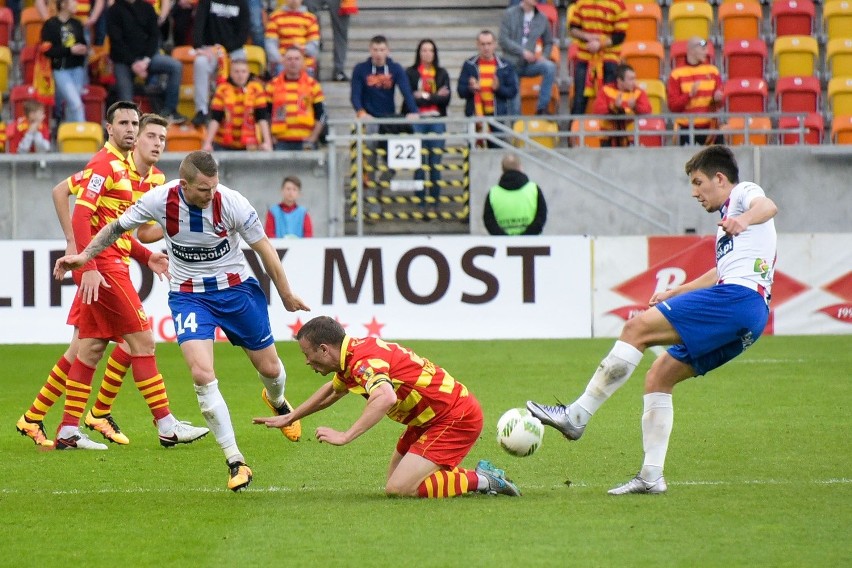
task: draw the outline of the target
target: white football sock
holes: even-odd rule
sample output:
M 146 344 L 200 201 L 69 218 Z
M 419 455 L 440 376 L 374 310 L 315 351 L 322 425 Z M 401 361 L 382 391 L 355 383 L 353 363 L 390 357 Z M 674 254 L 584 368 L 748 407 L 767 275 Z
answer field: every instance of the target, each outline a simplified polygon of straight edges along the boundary
M 168 435 L 174 427 L 178 422 L 177 418 L 173 414 L 170 413 L 165 417 L 156 421 L 156 424 L 159 434 Z
M 591 417 L 610 396 L 627 381 L 641 360 L 643 353 L 628 343 L 617 340 L 609 353 L 602 361 L 593 375 L 584 392 L 568 409 L 569 419 L 577 426 L 585 426 Z
M 478 482 L 477 489 L 478 492 L 482 492 L 488 490 L 489 486 L 489 482 L 488 478 L 481 474 L 477 474 L 478 478 Z
M 243 461 L 236 443 L 235 435 L 227 405 L 218 388 L 218 379 L 206 385 L 194 385 L 201 412 L 205 419 L 217 442 L 222 449 L 229 463 L 235 461 L 237 456 Z
M 639 476 L 648 481 L 654 481 L 662 476 L 669 441 L 673 426 L 673 411 L 672 394 L 656 392 L 644 395 L 644 412 L 642 418 L 643 448 L 645 453 L 643 466 Z
M 270 378 L 258 373 L 258 376 L 266 388 L 269 399 L 272 404 L 276 406 L 281 406 L 284 401 L 284 396 L 286 381 L 286 370 L 283 362 L 279 359 L 280 373 L 275 377 Z

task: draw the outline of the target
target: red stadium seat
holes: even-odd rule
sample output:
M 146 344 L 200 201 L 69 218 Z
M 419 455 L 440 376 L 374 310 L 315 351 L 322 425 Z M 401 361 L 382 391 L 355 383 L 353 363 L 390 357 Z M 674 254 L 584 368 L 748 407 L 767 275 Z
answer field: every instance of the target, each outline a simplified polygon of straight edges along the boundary
M 776 0 L 772 3 L 771 14 L 772 37 L 794 35 L 810 35 L 814 34 L 815 8 L 812 0 Z
M 24 116 L 23 103 L 28 100 L 38 99 L 38 96 L 33 85 L 18 85 L 11 88 L 9 97 L 10 113 L 13 120 Z M 45 122 L 52 116 L 53 104 L 45 104 L 46 113 Z
M 723 71 L 727 79 L 750 78 L 765 78 L 766 65 L 768 54 L 767 46 L 763 40 L 757 39 L 748 40 L 743 38 L 742 40 L 731 40 L 725 43 L 723 50 Z
M 107 96 L 107 91 L 102 87 L 98 85 L 88 85 L 83 88 L 81 93 L 84 106 L 86 121 L 101 124 L 105 123 L 105 104 Z
M 672 69 L 684 65 L 686 62 L 688 40 L 680 40 L 672 43 L 670 47 L 669 68 Z M 706 46 L 707 48 L 707 56 L 706 63 L 715 64 L 715 48 L 713 42 L 708 42 Z
M 38 46 L 24 46 L 20 53 L 19 62 L 21 69 L 23 84 L 32 84 L 33 82 L 35 58 L 38 50 Z
M 0 8 L 0 46 L 9 46 L 12 38 L 13 25 L 13 14 L 10 8 L 4 6 Z
M 804 120 L 804 124 L 806 131 L 804 137 L 804 143 L 813 145 L 820 144 L 822 140 L 824 129 L 824 125 L 822 115 L 818 113 L 813 113 L 808 115 Z M 800 126 L 800 119 L 796 117 L 782 117 L 779 121 L 779 128 L 792 128 Z M 800 143 L 800 138 L 798 133 L 782 134 L 782 143 L 786 145 L 795 145 Z
M 637 130 L 645 134 L 639 136 L 639 145 L 645 147 L 660 147 L 664 145 L 665 131 L 667 127 L 664 119 L 659 117 L 642 117 L 635 121 Z
M 821 100 L 821 87 L 820 82 L 816 77 L 781 77 L 776 84 L 776 98 L 778 110 L 782 112 L 802 112 L 813 113 L 819 111 Z
M 762 79 L 737 79 L 726 83 L 724 87 L 724 95 L 726 108 L 727 112 L 736 113 L 765 113 L 767 109 L 768 89 L 766 82 Z

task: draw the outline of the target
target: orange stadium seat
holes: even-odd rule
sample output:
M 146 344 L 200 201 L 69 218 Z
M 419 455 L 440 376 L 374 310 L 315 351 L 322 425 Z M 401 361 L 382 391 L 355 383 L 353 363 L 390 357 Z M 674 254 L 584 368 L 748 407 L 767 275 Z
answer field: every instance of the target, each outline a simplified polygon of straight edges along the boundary
M 10 71 L 12 66 L 12 54 L 10 48 L 6 46 L 0 46 L 0 101 L 2 101 L 2 95 L 8 92 Z
M 667 102 L 666 85 L 659 79 L 637 80 L 637 86 L 645 91 L 651 105 L 653 114 L 660 114 L 667 111 Z
M 828 94 L 831 112 L 834 116 L 852 115 L 852 77 L 835 77 L 830 80 L 828 86 Z
M 733 132 L 725 135 L 726 144 L 734 146 L 746 144 L 756 146 L 766 145 L 769 139 L 769 135 L 772 128 L 772 124 L 770 118 L 765 116 L 756 116 L 747 118 L 747 120 L 743 117 L 730 117 L 725 125 L 723 125 L 722 130 L 728 130 Z
M 815 9 L 812 0 L 775 0 L 772 4 L 770 18 L 773 37 L 793 35 L 814 35 Z
M 824 122 L 821 114 L 817 113 L 808 114 L 804 121 L 805 130 L 804 139 L 805 144 L 815 145 L 821 143 L 824 131 Z M 795 117 L 783 117 L 779 119 L 779 128 L 795 128 L 801 125 L 799 118 Z M 793 145 L 800 144 L 800 137 L 798 133 L 782 134 L 782 144 L 787 145 Z
M 175 46 L 171 53 L 171 57 L 182 63 L 182 72 L 181 85 L 193 85 L 194 69 L 194 63 L 196 51 L 192 46 Z
M 38 45 L 41 41 L 41 31 L 44 21 L 36 8 L 32 6 L 23 9 L 20 18 L 20 27 L 22 31 L 22 37 L 24 40 L 24 45 L 31 46 Z
M 645 147 L 660 147 L 664 145 L 664 133 L 667 127 L 664 119 L 660 117 L 641 117 L 635 121 L 637 130 L 643 133 L 647 133 L 639 136 L 639 145 Z
M 835 116 L 832 121 L 831 136 L 832 143 L 847 145 L 852 144 L 852 116 L 848 115 L 846 116 Z
M 638 41 L 636 42 L 626 42 L 622 45 L 621 52 L 621 56 L 624 62 L 632 66 L 636 73 L 637 78 L 642 79 L 660 79 L 663 69 L 663 63 L 665 60 L 664 49 L 661 43 L 657 41 Z
M 762 79 L 735 79 L 724 84 L 724 91 L 725 107 L 727 112 L 736 113 L 765 113 L 767 109 L 768 89 L 767 83 Z
M 245 45 L 244 48 L 250 72 L 256 76 L 261 76 L 267 68 L 267 59 L 265 51 L 262 46 L 249 45 Z
M 821 87 L 820 82 L 816 77 L 811 76 L 807 77 L 783 77 L 778 80 L 775 87 L 775 93 L 778 110 L 782 112 L 804 112 L 811 113 L 819 111 L 821 103 Z
M 103 145 L 103 128 L 101 124 L 92 122 L 65 122 L 60 124 L 57 134 L 57 145 L 61 153 L 84 153 L 91 154 L 97 152 Z
M 826 47 L 826 59 L 829 75 L 831 77 L 852 77 L 852 37 L 848 38 L 838 38 L 829 41 Z
M 662 13 L 659 5 L 654 2 L 648 2 L 644 3 L 634 3 L 626 4 L 628 19 L 628 26 L 626 34 L 625 41 L 657 41 L 659 37 L 659 29 L 662 18 Z
M 826 38 L 829 40 L 852 36 L 852 3 L 848 0 L 828 0 L 823 7 L 823 20 Z
M 722 3 L 718 10 L 719 27 L 724 41 L 739 39 L 759 39 L 763 17 L 761 5 L 757 2 L 744 1 Z
M 558 142 L 558 138 L 556 134 L 558 131 L 558 126 L 555 121 L 539 119 L 526 120 L 518 120 L 513 123 L 513 131 L 519 134 L 523 134 L 527 136 L 532 140 L 548 148 L 555 148 Z M 519 139 L 514 143 L 518 147 L 524 147 L 525 143 Z
M 709 40 L 714 20 L 712 6 L 707 2 L 695 2 L 688 1 L 674 3 L 669 9 L 670 38 L 674 41 L 687 40 L 691 37 L 696 36 Z
M 3 6 L 5 7 L 0 7 L 0 46 L 9 46 L 11 41 L 14 24 L 13 19 L 13 14 L 10 8 Z
M 520 77 L 521 109 L 521 114 L 529 116 L 535 115 L 542 79 L 541 75 L 533 77 Z M 549 114 L 557 114 L 560 94 L 555 80 L 552 86 L 550 104 L 548 110 Z
M 727 79 L 746 78 L 761 78 L 765 77 L 768 54 L 767 47 L 764 41 L 760 39 L 731 40 L 725 43 L 723 49 L 723 72 Z
M 81 96 L 84 106 L 86 121 L 99 124 L 104 124 L 106 111 L 105 106 L 107 95 L 106 89 L 98 85 L 91 84 L 83 87 L 81 91 Z
M 181 124 L 171 124 L 167 129 L 167 137 L 166 150 L 170 152 L 189 152 L 201 149 L 204 141 L 205 131 L 203 128 L 197 128 L 188 122 Z
M 601 125 L 599 120 L 595 119 L 579 119 L 573 121 L 571 125 L 571 131 L 575 136 L 572 145 L 575 146 L 582 144 L 586 147 L 600 148 L 602 136 L 594 134 L 601 132 Z M 582 126 L 582 131 L 585 135 L 581 143 L 579 135 Z
M 672 43 L 669 49 L 669 69 L 673 69 L 685 64 L 687 56 L 688 40 L 679 40 Z M 716 57 L 714 44 L 712 42 L 708 42 L 706 46 L 707 50 L 707 57 L 705 62 L 712 64 L 715 64 Z
M 809 76 L 815 74 L 819 51 L 817 39 L 809 36 L 783 36 L 776 39 L 773 50 L 777 77 L 794 76 Z

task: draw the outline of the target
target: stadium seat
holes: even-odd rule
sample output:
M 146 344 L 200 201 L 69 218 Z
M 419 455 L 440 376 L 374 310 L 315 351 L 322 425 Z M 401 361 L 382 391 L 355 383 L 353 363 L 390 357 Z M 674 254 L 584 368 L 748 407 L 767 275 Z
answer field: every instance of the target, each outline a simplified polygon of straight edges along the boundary
M 852 77 L 835 77 L 830 80 L 828 86 L 828 94 L 831 112 L 835 116 L 852 115 Z
M 769 136 L 772 126 L 770 118 L 765 116 L 758 116 L 754 117 L 748 117 L 747 121 L 744 117 L 730 117 L 725 125 L 722 126 L 722 130 L 733 131 L 729 134 L 725 134 L 725 138 L 726 144 L 734 146 L 746 144 L 756 146 L 766 145 L 769 140 Z
M 831 134 L 831 141 L 835 144 L 840 144 L 847 145 L 852 144 L 852 115 L 845 116 L 835 116 L 832 121 Z
M 84 153 L 91 154 L 97 152 L 103 145 L 103 128 L 100 123 L 88 122 L 65 122 L 60 124 L 57 134 L 57 145 L 60 152 L 65 153 Z
M 647 95 L 652 108 L 652 114 L 660 114 L 667 111 L 667 102 L 666 86 L 664 82 L 658 79 L 637 80 L 637 86 L 645 91 Z
M 815 74 L 819 51 L 817 40 L 809 36 L 783 36 L 776 39 L 773 50 L 775 62 L 776 77 L 797 76 L 810 76 Z
M 725 43 L 723 49 L 723 61 L 722 70 L 727 80 L 741 78 L 761 78 L 765 77 L 768 54 L 767 47 L 762 39 L 743 40 L 731 40 Z
M 106 89 L 98 85 L 91 84 L 83 87 L 81 91 L 81 96 L 84 107 L 86 121 L 99 124 L 104 124 L 106 111 L 105 106 L 107 95 Z
M 707 2 L 687 2 L 674 3 L 669 9 L 670 38 L 674 41 L 687 40 L 691 37 L 696 36 L 709 40 L 714 19 L 712 6 Z
M 33 82 L 35 60 L 39 47 L 30 45 L 23 47 L 19 56 L 19 63 L 21 70 L 22 82 L 26 84 L 32 84 Z
M 38 45 L 41 41 L 41 31 L 44 21 L 38 11 L 33 5 L 22 10 L 20 20 L 21 35 L 24 40 L 24 46 L 33 46 Z
M 0 46 L 0 100 L 2 100 L 2 95 L 8 91 L 9 87 L 9 80 L 12 63 L 12 54 L 10 48 L 6 46 Z
M 636 42 L 626 42 L 622 45 L 621 56 L 624 62 L 632 66 L 636 73 L 637 78 L 642 79 L 660 79 L 663 69 L 663 63 L 665 60 L 664 49 L 661 43 L 657 41 L 640 41 Z
M 520 77 L 521 109 L 521 114 L 529 116 L 535 115 L 542 79 L 541 75 L 533 77 Z M 550 104 L 548 110 L 549 114 L 556 114 L 558 111 L 558 106 L 560 94 L 555 80 L 552 86 Z
M 806 116 L 804 122 L 805 129 L 804 140 L 805 144 L 817 145 L 821 143 L 824 130 L 824 125 L 822 115 L 818 113 L 813 113 Z M 801 125 L 800 119 L 796 117 L 783 117 L 779 119 L 779 128 L 795 128 Z M 793 145 L 800 144 L 800 137 L 799 133 L 782 134 L 782 144 L 787 145 Z
M 262 46 L 249 45 L 245 45 L 244 48 L 250 72 L 256 76 L 261 76 L 267 68 L 267 60 L 265 51 Z
M 194 63 L 196 51 L 192 46 L 175 46 L 171 53 L 171 57 L 181 62 L 182 66 L 182 72 L 181 85 L 193 85 L 194 69 Z
M 744 1 L 722 3 L 718 10 L 718 20 L 723 41 L 742 39 L 759 39 L 763 17 L 761 5 L 756 2 Z
M 23 103 L 28 100 L 36 100 L 39 98 L 33 85 L 18 85 L 11 88 L 9 92 L 9 105 L 11 118 L 14 119 L 24 116 Z M 53 104 L 45 103 L 46 112 L 45 121 L 48 121 L 53 111 Z
M 205 133 L 204 128 L 197 128 L 190 123 L 184 123 L 180 124 L 170 124 L 167 129 L 167 137 L 166 150 L 170 152 L 190 152 L 202 149 Z
M 665 120 L 660 117 L 642 117 L 635 120 L 637 131 L 644 133 L 651 133 L 639 135 L 639 145 L 645 147 L 659 147 L 663 146 L 665 137 L 664 133 L 667 128 Z
M 770 17 L 772 34 L 772 38 L 793 35 L 814 35 L 815 9 L 812 0 L 775 0 L 772 4 Z
M 775 93 L 778 110 L 782 112 L 802 112 L 811 113 L 819 111 L 821 102 L 821 87 L 820 82 L 816 77 L 811 76 L 807 77 L 784 77 L 779 79 L 775 87 Z
M 557 131 L 558 133 L 558 126 L 555 121 L 538 119 L 533 119 L 529 120 L 518 120 L 513 123 L 513 131 L 519 134 L 523 134 L 527 136 L 532 140 L 548 148 L 555 148 L 558 142 Z M 515 144 L 518 147 L 524 147 L 525 143 L 521 139 L 516 139 Z
M 724 91 L 725 107 L 727 112 L 736 113 L 765 113 L 767 109 L 768 89 L 766 81 L 762 79 L 735 79 L 724 84 Z
M 848 38 L 838 38 L 829 41 L 826 47 L 826 57 L 827 69 L 829 77 L 852 77 L 852 37 Z
M 601 128 L 600 121 L 596 119 L 580 119 L 572 121 L 571 132 L 578 136 L 572 137 L 572 146 L 576 146 L 583 144 L 585 147 L 600 148 L 601 144 L 601 136 L 594 134 L 601 132 Z M 582 143 L 578 134 L 581 130 L 582 126 L 582 131 L 585 135 L 582 141 Z
M 823 20 L 826 40 L 829 41 L 833 39 L 849 37 L 852 36 L 852 3 L 848 0 L 828 0 L 823 7 Z
M 134 94 L 133 98 L 133 102 L 139 107 L 141 113 L 151 113 L 155 111 L 151 103 L 150 97 L 138 94 Z
M 11 41 L 14 24 L 13 19 L 13 14 L 10 8 L 4 6 L 0 8 L 0 46 L 9 46 Z
M 191 117 L 195 116 L 196 112 L 194 97 L 194 85 L 180 85 L 179 94 L 178 112 L 188 117 Z
M 658 4 L 654 2 L 648 3 L 634 3 L 626 4 L 628 22 L 628 26 L 625 41 L 657 41 L 659 37 L 659 29 L 662 18 L 662 13 Z
M 551 30 L 554 42 L 558 36 L 558 27 L 559 17 L 557 9 L 554 5 L 540 2 L 537 6 L 538 11 L 542 13 L 547 18 L 551 25 Z
M 673 69 L 686 63 L 688 43 L 688 40 L 679 40 L 672 43 L 669 49 L 669 70 Z M 714 44 L 712 42 L 708 42 L 706 46 L 707 50 L 707 54 L 706 63 L 715 64 L 716 57 Z

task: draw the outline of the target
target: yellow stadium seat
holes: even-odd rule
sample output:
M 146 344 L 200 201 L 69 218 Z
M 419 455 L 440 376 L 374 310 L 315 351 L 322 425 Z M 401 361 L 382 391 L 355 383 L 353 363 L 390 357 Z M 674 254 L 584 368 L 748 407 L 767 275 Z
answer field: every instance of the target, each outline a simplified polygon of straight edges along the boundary
M 657 41 L 639 41 L 637 42 L 626 42 L 622 45 L 621 54 L 623 61 L 633 67 L 638 79 L 659 79 L 661 75 L 665 58 L 664 49 L 661 43 Z
M 267 67 L 267 62 L 265 50 L 262 46 L 249 45 L 245 45 L 244 48 L 250 72 L 256 76 L 261 76 Z
M 776 38 L 773 50 L 777 77 L 796 76 L 811 76 L 815 74 L 819 51 L 817 39 L 809 36 L 783 36 Z
M 626 3 L 628 26 L 625 41 L 657 41 L 659 37 L 659 28 L 662 17 L 661 9 L 657 3 L 653 2 L 647 3 Z
M 826 50 L 826 59 L 831 77 L 848 77 L 852 76 L 852 37 L 848 38 L 840 38 L 829 40 Z
M 736 39 L 758 39 L 760 35 L 760 30 L 763 19 L 762 8 L 759 3 L 737 1 L 722 4 L 719 8 L 718 15 L 719 25 L 724 41 Z
M 848 0 L 828 0 L 823 7 L 823 18 L 825 33 L 827 40 L 848 37 L 852 37 L 852 3 Z
M 180 124 L 171 124 L 167 129 L 167 136 L 166 151 L 173 152 L 190 152 L 202 149 L 205 133 L 205 128 L 197 128 L 190 123 L 184 123 Z
M 730 145 L 741 145 L 746 144 L 758 146 L 766 145 L 768 142 L 768 135 L 772 128 L 771 119 L 765 116 L 754 116 L 748 118 L 748 122 L 744 117 L 730 117 L 725 125 L 723 125 L 722 130 L 736 131 L 725 135 L 726 143 Z M 748 127 L 748 135 L 747 142 L 745 131 L 747 123 Z
M 558 141 L 556 134 L 558 131 L 558 125 L 553 121 L 540 119 L 532 119 L 527 121 L 523 120 L 517 120 L 513 125 L 513 131 L 527 136 L 532 140 L 548 148 L 555 148 Z M 517 138 L 514 144 L 518 147 L 525 147 L 525 142 Z
M 830 80 L 828 86 L 828 93 L 831 111 L 834 116 L 839 116 L 852 115 L 852 77 L 835 77 Z
M 177 111 L 187 117 L 192 117 L 196 114 L 196 110 L 194 100 L 194 85 L 181 85 L 179 91 L 179 101 Z
M 684 40 L 697 36 L 709 41 L 714 19 L 712 6 L 707 2 L 687 2 L 674 3 L 669 9 L 669 21 L 671 38 L 675 41 Z
M 645 91 L 647 95 L 652 108 L 652 114 L 660 114 L 667 111 L 667 102 L 666 85 L 660 79 L 650 79 L 646 80 L 637 80 L 637 86 Z
M 104 142 L 103 133 L 103 128 L 100 124 L 89 122 L 63 122 L 59 127 L 57 134 L 57 144 L 61 153 L 84 153 L 91 154 L 96 152 L 102 147 Z
M 835 116 L 832 122 L 831 135 L 831 139 L 834 144 L 842 144 L 847 145 L 852 144 L 852 116 Z
M 0 100 L 2 100 L 2 95 L 8 91 L 9 87 L 9 78 L 12 65 L 12 56 L 10 48 L 6 46 L 0 46 Z

